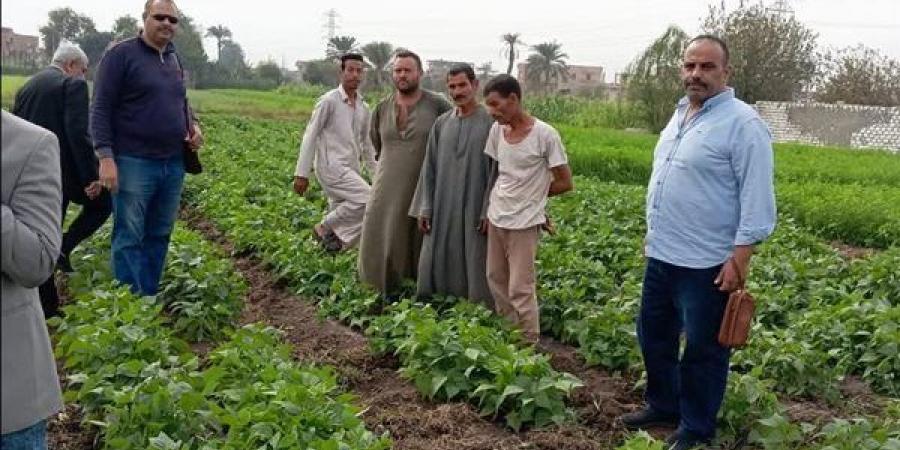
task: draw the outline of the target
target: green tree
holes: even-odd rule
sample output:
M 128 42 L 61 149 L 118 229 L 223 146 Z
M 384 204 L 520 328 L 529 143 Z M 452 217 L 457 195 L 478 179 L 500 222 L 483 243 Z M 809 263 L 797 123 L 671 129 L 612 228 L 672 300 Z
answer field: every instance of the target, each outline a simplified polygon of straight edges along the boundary
M 91 65 L 96 67 L 100 59 L 107 48 L 114 38 L 114 34 L 111 32 L 105 32 L 89 31 L 81 36 L 77 42 L 87 56 Z M 89 72 L 90 74 L 94 72 Z
M 336 60 L 345 54 L 349 53 L 358 52 L 358 48 L 359 44 L 354 36 L 335 36 L 329 40 L 327 47 L 326 56 L 329 59 Z
M 225 40 L 223 43 L 220 57 L 216 64 L 218 70 L 226 74 L 233 79 L 239 79 L 244 78 L 248 75 L 249 67 L 246 61 L 245 54 L 241 46 L 237 43 L 231 40 Z
M 323 59 L 321 60 L 315 60 L 302 63 L 298 63 L 298 69 L 302 69 L 303 73 L 304 81 L 310 84 L 331 87 L 338 85 L 338 70 L 334 61 L 330 59 Z
M 816 99 L 822 102 L 833 103 L 838 101 L 853 104 L 885 106 L 900 106 L 900 61 L 888 57 L 874 49 L 861 45 L 847 48 L 826 55 L 824 63 L 824 75 L 817 90 Z
M 115 40 L 121 40 L 133 37 L 137 35 L 140 29 L 140 26 L 137 19 L 129 15 L 125 15 L 116 19 L 113 26 L 112 31 Z
M 72 9 L 67 7 L 51 10 L 48 14 L 48 23 L 40 28 L 39 31 L 42 37 L 44 46 L 44 52 L 47 60 L 51 59 L 60 42 L 64 39 L 74 42 L 78 42 L 81 37 L 90 32 L 96 32 L 96 27 L 93 21 L 90 17 L 77 13 Z
M 381 86 L 385 83 L 387 67 L 389 65 L 394 52 L 393 46 L 387 42 L 372 42 L 363 46 L 361 50 L 365 58 L 371 67 L 373 73 L 374 83 L 377 86 Z
M 538 91 L 547 93 L 559 80 L 566 80 L 568 76 L 568 69 L 566 64 L 567 54 L 562 51 L 562 45 L 555 41 L 551 41 L 538 44 L 531 46 L 532 51 L 527 60 L 528 65 L 527 74 L 527 84 L 536 87 Z
M 680 75 L 684 49 L 689 39 L 688 35 L 677 26 L 671 26 L 647 48 L 644 52 L 628 66 L 624 80 L 628 99 L 639 105 L 642 117 L 647 127 L 657 133 L 664 128 L 672 115 L 675 106 L 684 91 Z
M 232 33 L 230 29 L 221 24 L 219 25 L 208 27 L 206 32 L 205 37 L 212 37 L 216 40 L 217 48 L 217 60 L 221 58 L 221 54 L 223 46 L 223 42 L 232 38 Z
M 276 62 L 270 60 L 259 63 L 255 69 L 257 77 L 263 80 L 270 81 L 276 86 L 281 85 L 283 78 L 283 74 L 280 68 Z
M 501 41 L 505 44 L 503 50 L 504 56 L 508 58 L 508 64 L 506 72 L 507 75 L 511 75 L 513 70 L 515 61 L 519 57 L 519 52 L 518 48 L 524 44 L 520 37 L 520 33 L 506 33 L 501 36 Z
M 704 32 L 723 37 L 729 46 L 733 71 L 730 84 L 734 87 L 737 96 L 750 104 L 760 100 L 790 101 L 814 80 L 817 69 L 817 34 L 809 29 L 792 15 L 780 14 L 767 9 L 762 3 L 741 7 L 729 12 L 722 6 L 711 8 L 702 26 Z
M 209 73 L 209 60 L 203 45 L 202 37 L 193 20 L 190 16 L 182 13 L 181 20 L 173 42 L 174 42 L 184 68 L 188 72 L 190 84 L 201 84 L 205 80 Z

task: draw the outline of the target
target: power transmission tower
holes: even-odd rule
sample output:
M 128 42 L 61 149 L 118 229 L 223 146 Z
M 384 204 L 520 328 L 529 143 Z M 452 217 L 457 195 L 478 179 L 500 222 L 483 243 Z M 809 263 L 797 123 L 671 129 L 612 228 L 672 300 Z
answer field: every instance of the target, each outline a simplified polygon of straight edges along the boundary
M 326 29 L 328 41 L 335 37 L 335 34 L 338 27 L 337 22 L 339 15 L 336 10 L 332 8 L 325 13 L 326 21 L 324 28 Z
M 336 31 L 339 27 L 336 20 L 340 17 L 336 10 L 333 8 L 325 12 L 325 17 L 326 21 L 323 27 L 326 31 L 325 41 L 326 45 L 326 55 L 328 52 L 328 47 L 330 42 L 336 35 Z
M 790 0 L 776 0 L 771 6 L 767 7 L 767 11 L 775 13 L 782 16 L 792 15 L 794 14 L 794 10 L 790 3 Z

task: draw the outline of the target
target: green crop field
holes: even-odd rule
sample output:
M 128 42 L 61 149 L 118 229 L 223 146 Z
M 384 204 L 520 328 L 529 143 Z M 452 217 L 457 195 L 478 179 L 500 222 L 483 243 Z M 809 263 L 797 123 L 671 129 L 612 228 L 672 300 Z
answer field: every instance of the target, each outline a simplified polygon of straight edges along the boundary
M 5 109 L 10 109 L 14 100 L 15 94 L 22 85 L 27 81 L 28 77 L 12 75 L 2 75 L 2 80 L 0 80 L 0 105 Z
M 550 344 L 528 345 L 517 331 L 483 307 L 448 297 L 421 304 L 409 292 L 391 303 L 356 281 L 356 252 L 325 256 L 312 237 L 312 228 L 327 205 L 319 189 L 298 197 L 290 187 L 301 132 L 319 91 L 282 89 L 274 92 L 215 90 L 189 93 L 205 129 L 204 174 L 188 178 L 183 198 L 192 219 L 181 222 L 173 240 L 159 299 L 139 299 L 110 282 L 107 230 L 73 255 L 77 272 L 66 279 L 70 300 L 64 319 L 52 321 L 57 356 L 64 366 L 67 399 L 79 407 L 85 433 L 94 433 L 103 448 L 130 449 L 294 448 L 341 449 L 417 448 L 457 423 L 496 439 L 467 447 L 457 433 L 453 445 L 462 448 L 590 448 L 663 449 L 651 435 L 626 433 L 612 420 L 625 404 L 639 402 L 642 368 L 634 328 L 643 272 L 644 197 L 656 135 L 603 128 L 632 126 L 625 106 L 552 103 L 532 105 L 558 126 L 570 156 L 577 190 L 549 203 L 559 233 L 543 237 L 538 264 L 542 330 Z M 884 152 L 778 144 L 775 151 L 779 224 L 774 235 L 757 250 L 749 287 L 758 299 L 757 317 L 748 347 L 735 351 L 715 448 L 796 449 L 900 449 L 900 191 L 900 156 Z M 247 258 L 284 290 L 367 342 L 361 353 L 328 368 L 345 342 L 327 342 L 313 362 L 302 360 L 290 345 L 303 346 L 292 326 L 269 327 L 269 321 L 248 325 L 241 312 L 253 311 L 256 277 L 244 277 Z M 381 361 L 416 393 L 415 398 L 397 396 L 390 416 L 359 378 L 380 368 L 372 360 Z M 3 103 L 8 100 L 20 78 L 3 77 Z M 227 241 L 227 253 L 208 240 Z M 451 418 L 441 423 L 430 407 Z
M 896 398 L 900 393 L 900 356 L 896 343 L 900 341 L 900 277 L 893 268 L 900 265 L 900 253 L 891 240 L 880 240 L 887 248 L 866 258 L 850 260 L 816 235 L 818 231 L 785 211 L 776 235 L 760 249 L 750 286 L 762 303 L 752 344 L 735 356 L 735 371 L 721 421 L 723 443 L 747 434 L 764 448 L 817 448 L 848 441 L 858 434 L 897 436 Z M 497 379 L 476 379 L 458 375 L 479 362 L 464 353 L 455 356 L 453 348 L 474 349 L 473 356 L 491 347 L 488 341 L 465 340 L 468 333 L 445 321 L 482 314 L 477 309 L 402 303 L 379 310 L 377 297 L 356 283 L 353 254 L 329 261 L 318 258 L 309 231 L 324 203 L 318 195 L 298 200 L 289 187 L 291 161 L 296 158 L 295 125 L 283 122 L 215 116 L 206 120 L 215 137 L 210 142 L 208 159 L 213 176 L 193 178 L 188 189 L 189 201 L 224 230 L 239 247 L 255 252 L 304 296 L 318 300 L 324 314 L 362 326 L 379 341 L 378 350 L 400 353 L 405 371 L 427 397 L 441 399 L 467 398 L 481 406 L 482 385 L 497 387 Z M 640 365 L 633 328 L 642 272 L 640 245 L 643 234 L 643 186 L 610 183 L 591 175 L 576 178 L 577 193 L 553 201 L 552 213 L 562 231 L 543 242 L 540 261 L 542 327 L 546 333 L 577 349 L 586 362 L 612 372 L 640 373 Z M 841 390 L 848 379 L 861 380 L 885 406 L 878 414 L 811 425 L 787 420 L 787 404 L 795 399 L 818 399 L 838 409 L 848 400 Z M 533 409 L 522 406 L 533 394 L 523 378 L 507 403 L 491 412 L 503 414 L 511 427 L 542 425 Z M 854 215 L 847 206 L 820 213 L 820 222 L 846 224 Z M 611 132 L 608 142 L 652 142 L 648 137 Z M 838 185 L 835 192 L 860 192 L 868 186 L 855 183 Z M 896 217 L 898 204 L 881 203 L 887 217 Z M 435 334 L 453 336 L 449 341 L 432 342 L 423 337 Z M 863 233 L 836 227 L 834 232 L 849 238 Z M 429 361 L 429 355 L 447 355 L 439 368 Z M 466 323 L 484 325 L 483 319 L 466 319 Z M 511 342 L 500 335 L 491 335 L 494 340 Z M 244 179 L 247 172 L 265 175 Z M 416 352 L 402 345 L 415 343 Z M 783 186 L 806 186 L 798 181 Z M 891 222 L 880 216 L 871 220 Z M 541 377 L 553 376 L 541 369 Z

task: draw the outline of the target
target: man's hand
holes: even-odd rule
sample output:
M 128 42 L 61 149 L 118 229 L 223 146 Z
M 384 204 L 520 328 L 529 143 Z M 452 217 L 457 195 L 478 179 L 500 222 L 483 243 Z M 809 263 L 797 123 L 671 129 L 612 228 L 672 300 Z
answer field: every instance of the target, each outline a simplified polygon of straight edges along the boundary
M 719 290 L 723 292 L 732 292 L 737 290 L 743 288 L 749 274 L 750 259 L 753 251 L 753 246 L 736 246 L 734 253 L 730 259 L 734 261 L 734 265 L 730 260 L 725 263 L 722 268 L 714 283 L 719 286 Z
M 485 218 L 486 219 L 481 219 L 479 225 L 478 230 L 482 235 L 486 235 L 488 233 L 489 221 L 489 220 Z
M 293 189 L 299 195 L 304 195 L 308 188 L 309 184 L 309 179 L 305 177 L 294 176 Z
M 431 221 L 430 217 L 423 216 L 418 218 L 418 227 L 420 231 L 424 234 L 430 234 L 431 228 Z
M 197 123 L 192 123 L 192 130 L 186 138 L 189 148 L 193 150 L 198 150 L 204 143 L 202 131 Z
M 552 219 L 548 216 L 545 221 L 541 226 L 541 229 L 548 233 L 548 234 L 552 236 L 555 235 L 556 231 L 555 225 L 553 224 Z
M 100 159 L 99 176 L 99 182 L 102 187 L 109 190 L 112 194 L 118 192 L 118 176 L 117 167 L 114 159 L 110 157 Z
M 92 200 L 97 198 L 101 194 L 103 187 L 98 179 L 97 181 L 90 182 L 84 190 L 87 197 Z

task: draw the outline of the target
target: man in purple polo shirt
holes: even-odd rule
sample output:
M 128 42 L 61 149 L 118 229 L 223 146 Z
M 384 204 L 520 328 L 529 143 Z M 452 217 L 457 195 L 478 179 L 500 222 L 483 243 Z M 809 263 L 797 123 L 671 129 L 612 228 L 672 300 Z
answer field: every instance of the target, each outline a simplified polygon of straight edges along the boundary
M 172 41 L 179 21 L 178 8 L 172 0 L 147 0 L 143 14 L 144 26 L 139 36 L 119 43 L 108 50 L 100 62 L 95 82 L 94 100 L 91 112 L 91 126 L 95 149 L 100 159 L 100 183 L 113 194 L 112 268 L 115 279 L 132 287 L 133 292 L 143 295 L 156 295 L 179 204 L 184 176 L 183 152 L 186 145 L 195 152 L 202 144 L 202 134 L 188 107 L 182 69 Z

